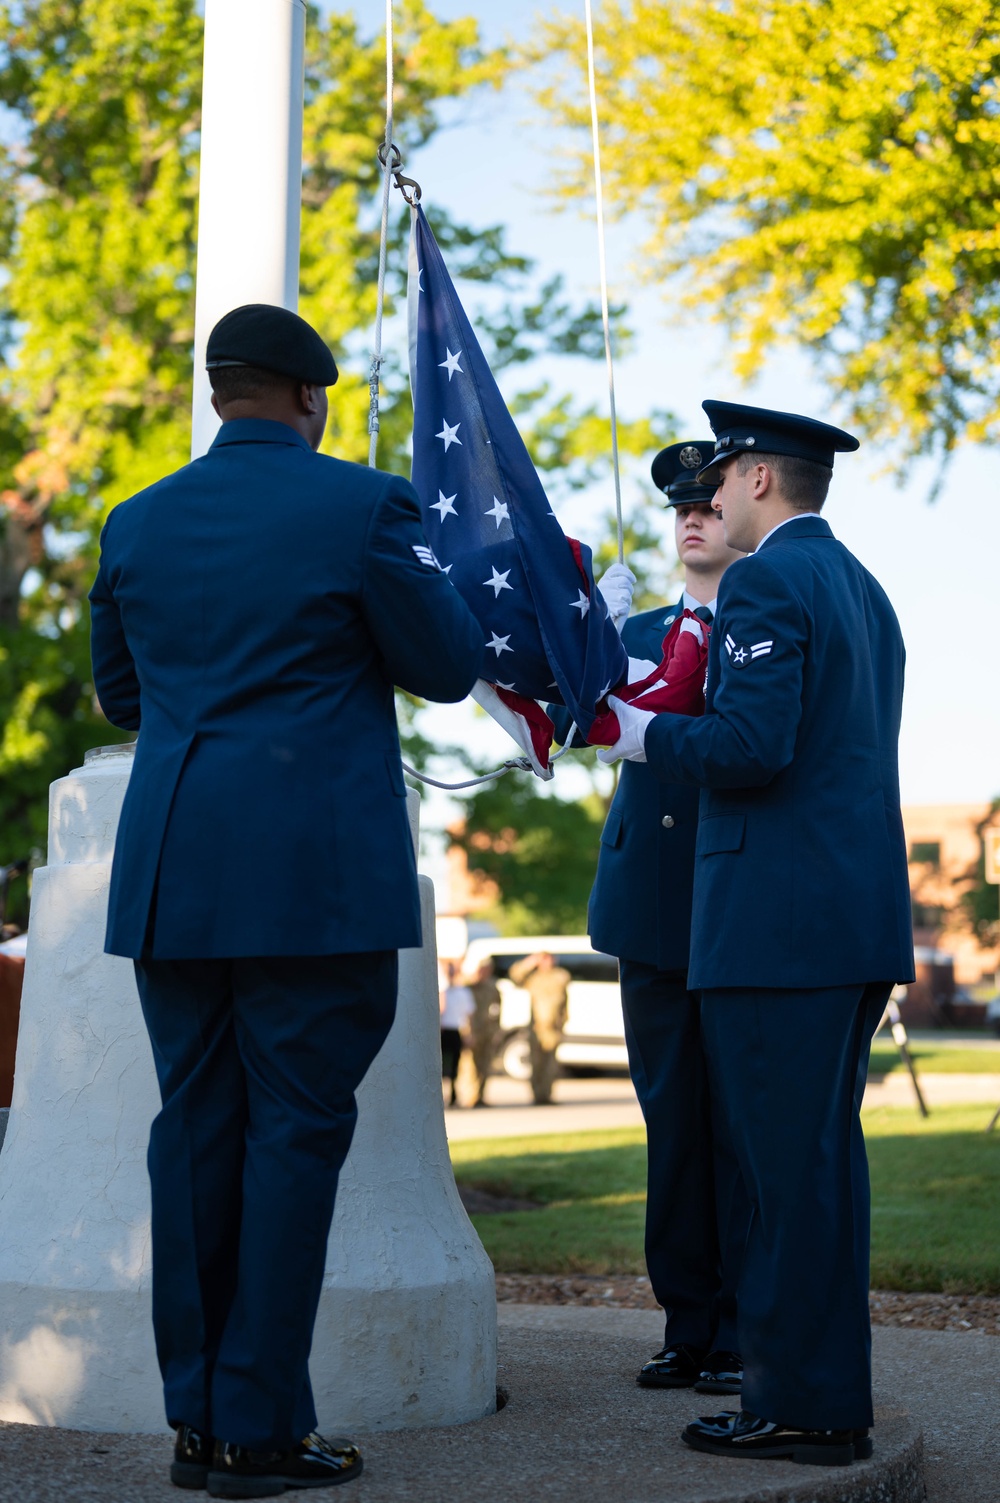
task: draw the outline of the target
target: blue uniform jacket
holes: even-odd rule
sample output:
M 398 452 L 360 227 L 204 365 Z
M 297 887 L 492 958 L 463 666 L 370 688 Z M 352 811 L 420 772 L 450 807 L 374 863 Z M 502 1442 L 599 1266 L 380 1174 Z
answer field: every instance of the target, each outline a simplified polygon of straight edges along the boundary
M 209 453 L 115 508 L 103 531 L 100 569 L 91 593 L 93 674 L 102 709 L 114 725 L 141 731 L 118 833 L 110 891 L 107 950 L 135 958 L 142 952 L 155 889 L 154 956 L 163 959 L 361 952 L 420 944 L 418 895 L 394 707 L 393 684 L 433 700 L 459 701 L 479 676 L 483 632 L 429 553 L 413 488 L 394 476 L 316 454 L 292 428 L 276 422 L 241 420 L 225 423 Z
M 646 764 L 623 762 L 618 786 L 602 832 L 597 872 L 588 910 L 588 932 L 596 948 L 618 957 L 642 962 L 664 970 L 683 970 L 688 966 L 695 841 L 700 797 L 696 787 L 661 782 Z M 644 611 L 626 621 L 621 638 L 630 656 L 660 662 L 664 636 L 683 607 L 682 601 L 673 607 Z M 565 736 L 569 728 L 568 711 L 549 705 L 558 735 Z
M 697 989 L 740 987 L 810 988 L 913 979 L 913 959 L 909 887 L 898 787 L 897 754 L 905 651 L 896 617 L 880 585 L 832 534 L 821 516 L 797 517 L 768 538 L 757 553 L 733 563 L 722 578 L 710 646 L 706 717 L 699 719 L 663 714 L 650 723 L 644 740 L 649 766 L 659 778 L 702 786 L 696 848 L 690 985 Z

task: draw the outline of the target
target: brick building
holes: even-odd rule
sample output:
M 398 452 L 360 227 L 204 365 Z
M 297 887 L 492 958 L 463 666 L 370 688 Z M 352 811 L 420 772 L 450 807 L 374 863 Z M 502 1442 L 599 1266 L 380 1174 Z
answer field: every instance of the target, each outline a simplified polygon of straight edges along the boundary
M 988 815 L 988 804 L 947 804 L 904 807 L 902 811 L 907 841 L 915 946 L 949 954 L 953 960 L 955 985 L 970 988 L 992 980 L 1000 960 L 998 946 L 985 946 L 979 939 L 960 900 L 975 874 L 983 850 L 978 828 Z M 1000 813 L 993 820 L 1000 826 Z

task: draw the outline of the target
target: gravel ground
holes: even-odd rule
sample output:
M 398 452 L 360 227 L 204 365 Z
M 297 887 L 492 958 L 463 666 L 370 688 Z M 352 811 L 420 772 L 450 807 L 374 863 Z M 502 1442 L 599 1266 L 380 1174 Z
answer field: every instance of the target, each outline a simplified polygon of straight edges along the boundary
M 498 1303 L 565 1305 L 634 1309 L 657 1308 L 646 1276 L 605 1277 L 586 1275 L 542 1275 L 498 1274 L 496 1278 Z M 872 1291 L 870 1299 L 873 1324 L 918 1329 L 980 1332 L 1000 1336 L 1000 1297 L 925 1293 L 911 1294 L 888 1291 Z

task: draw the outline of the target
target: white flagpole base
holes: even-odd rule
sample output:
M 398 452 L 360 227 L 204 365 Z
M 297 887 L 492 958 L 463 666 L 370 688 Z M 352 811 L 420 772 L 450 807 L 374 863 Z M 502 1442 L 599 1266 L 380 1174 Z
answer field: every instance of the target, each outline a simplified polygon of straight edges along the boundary
M 166 1427 L 151 1325 L 149 1191 L 145 1159 L 150 1123 L 160 1104 L 131 961 L 103 954 L 108 885 L 118 818 L 131 767 L 131 748 L 121 746 L 88 762 L 51 788 L 48 865 L 35 874 L 13 1102 L 0 1162 L 0 1420 L 96 1431 L 155 1433 Z M 432 885 L 421 878 L 425 946 L 401 952 L 398 1014 L 389 1039 L 359 1090 L 359 1124 L 340 1184 L 311 1363 L 321 1429 L 373 1430 L 458 1423 L 484 1416 L 495 1408 L 496 1314 L 492 1266 L 460 1202 L 452 1174 L 444 1128 Z M 409 794 L 414 838 L 419 799 Z

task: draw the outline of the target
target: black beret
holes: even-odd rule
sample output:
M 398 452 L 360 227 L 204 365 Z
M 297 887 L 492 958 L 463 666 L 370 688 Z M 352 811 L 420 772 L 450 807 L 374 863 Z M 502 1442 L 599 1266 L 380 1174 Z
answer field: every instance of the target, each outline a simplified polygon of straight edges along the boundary
M 741 452 L 754 451 L 802 458 L 832 469 L 836 452 L 853 452 L 859 448 L 859 440 L 849 433 L 809 417 L 745 405 L 707 400 L 702 403 L 715 435 L 714 460 L 698 473 L 697 480 L 714 486 L 719 483 L 721 462 Z
M 675 443 L 661 450 L 652 461 L 651 473 L 655 486 L 665 494 L 668 506 L 711 503 L 715 492 L 715 485 L 698 484 L 698 472 L 711 461 L 714 451 L 714 440 L 687 441 Z
M 338 372 L 332 353 L 318 333 L 299 315 L 282 307 L 266 304 L 250 304 L 234 309 L 221 318 L 209 334 L 206 353 L 206 370 L 237 366 L 253 366 L 281 374 L 310 385 L 331 386 L 337 382 Z

